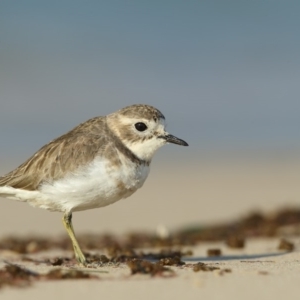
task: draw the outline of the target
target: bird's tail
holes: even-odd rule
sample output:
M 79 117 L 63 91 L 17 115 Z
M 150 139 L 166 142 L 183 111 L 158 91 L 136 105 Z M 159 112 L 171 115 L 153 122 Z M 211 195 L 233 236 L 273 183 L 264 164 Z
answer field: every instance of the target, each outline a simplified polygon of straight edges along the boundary
M 37 192 L 31 191 L 29 191 L 20 189 L 16 189 L 12 187 L 8 186 L 0 186 L 0 197 L 1 197 L 18 201 L 26 202 L 29 198 L 32 198 L 33 194 Z

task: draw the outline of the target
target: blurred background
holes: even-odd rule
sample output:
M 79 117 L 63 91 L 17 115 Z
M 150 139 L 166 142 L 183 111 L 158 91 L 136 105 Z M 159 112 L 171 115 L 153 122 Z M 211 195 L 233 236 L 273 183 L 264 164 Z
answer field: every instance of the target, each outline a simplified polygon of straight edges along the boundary
M 117 233 L 129 230 L 154 230 L 160 223 L 172 229 L 195 222 L 215 222 L 233 218 L 255 209 L 271 210 L 288 205 L 299 206 L 300 190 L 299 182 L 300 160 L 300 100 L 300 34 L 299 1 L 178 1 L 174 0 L 130 1 L 114 0 L 106 1 L 15 1 L 1 0 L 0 5 L 0 170 L 2 175 L 16 167 L 43 145 L 89 118 L 107 114 L 130 104 L 147 103 L 160 109 L 167 118 L 168 131 L 191 144 L 188 148 L 171 145 L 161 149 L 154 159 L 150 176 L 143 189 L 129 199 L 100 210 L 87 211 L 75 215 L 74 222 L 76 231 L 112 231 Z M 58 233 L 64 230 L 58 220 L 61 216 L 7 200 L 0 200 L 0 234 L 18 233 Z

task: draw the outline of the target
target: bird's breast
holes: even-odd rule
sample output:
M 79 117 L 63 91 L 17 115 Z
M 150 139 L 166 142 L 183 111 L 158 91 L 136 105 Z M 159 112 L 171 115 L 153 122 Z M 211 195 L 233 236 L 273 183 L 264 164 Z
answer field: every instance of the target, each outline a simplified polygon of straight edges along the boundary
M 43 184 L 40 190 L 48 200 L 45 208 L 52 210 L 75 211 L 84 210 L 109 205 L 123 198 L 129 197 L 139 188 L 143 185 L 149 173 L 149 165 L 139 164 L 125 158 L 121 157 L 120 164 L 112 164 L 110 160 L 100 157 L 97 158 L 87 166 L 80 168 L 76 171 L 55 182 Z

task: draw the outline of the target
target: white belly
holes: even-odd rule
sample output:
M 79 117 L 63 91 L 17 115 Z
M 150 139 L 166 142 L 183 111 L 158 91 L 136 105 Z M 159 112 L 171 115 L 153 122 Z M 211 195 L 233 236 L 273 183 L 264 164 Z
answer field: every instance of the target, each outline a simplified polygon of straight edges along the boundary
M 91 163 L 88 167 L 82 168 L 66 177 L 52 183 L 45 183 L 39 188 L 40 196 L 28 201 L 31 205 L 53 211 L 59 211 L 68 212 L 84 210 L 105 206 L 113 203 L 123 198 L 128 197 L 143 185 L 149 173 L 149 166 L 145 165 L 137 165 L 130 161 L 124 158 L 121 167 L 111 166 L 109 161 L 98 158 Z

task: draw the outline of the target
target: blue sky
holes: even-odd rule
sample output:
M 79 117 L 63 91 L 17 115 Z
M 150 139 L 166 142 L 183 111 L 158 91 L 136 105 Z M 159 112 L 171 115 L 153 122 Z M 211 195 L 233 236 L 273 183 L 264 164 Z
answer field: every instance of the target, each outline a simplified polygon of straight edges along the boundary
M 96 115 L 103 115 L 133 103 L 147 103 L 158 107 L 167 117 L 169 131 L 185 139 L 197 149 L 278 149 L 291 150 L 300 148 L 299 118 L 300 104 L 300 33 L 300 1 L 125 1 L 2 1 L 0 3 L 0 129 L 1 143 L 0 158 L 24 152 L 30 154 L 46 142 L 70 129 L 78 123 Z

